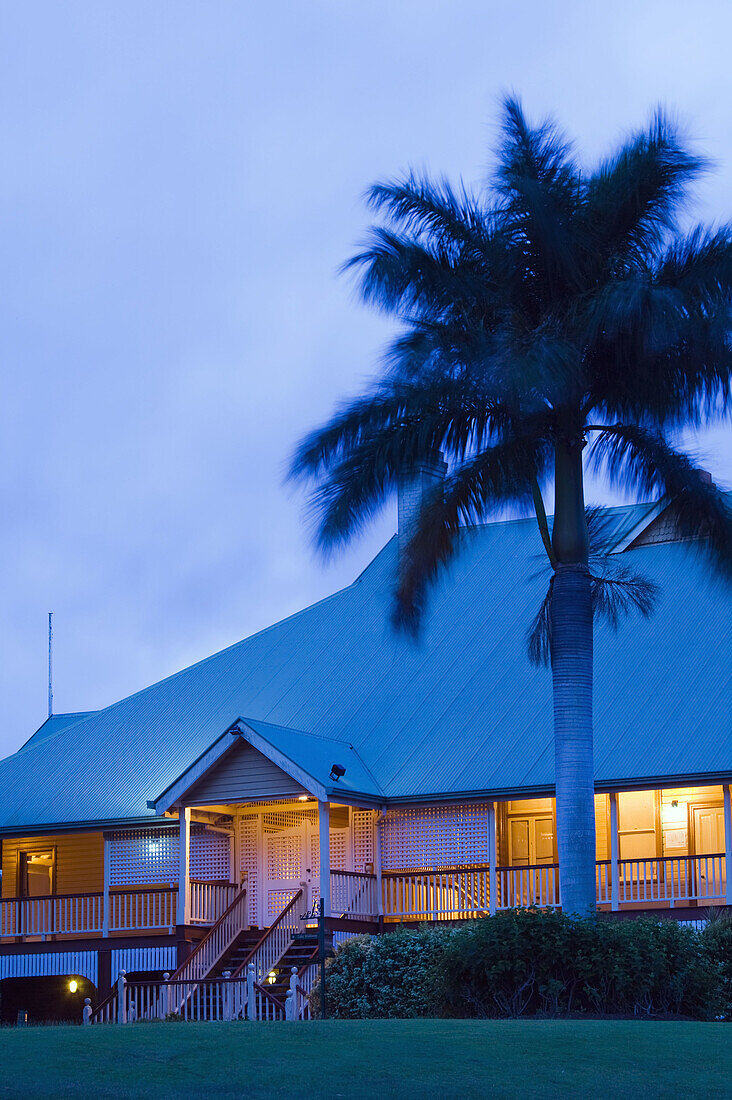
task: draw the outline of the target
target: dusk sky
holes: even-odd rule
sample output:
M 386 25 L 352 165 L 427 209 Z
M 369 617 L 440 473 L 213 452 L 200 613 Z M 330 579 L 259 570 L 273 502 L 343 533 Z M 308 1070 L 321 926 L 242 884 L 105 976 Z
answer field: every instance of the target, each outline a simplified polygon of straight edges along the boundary
M 55 611 L 55 710 L 99 709 L 281 618 L 351 581 L 396 528 L 394 508 L 339 560 L 326 565 L 312 553 L 301 495 L 282 483 L 287 458 L 300 435 L 327 417 L 337 399 L 360 390 L 392 329 L 357 302 L 350 282 L 336 273 L 370 224 L 361 196 L 368 183 L 416 165 L 479 185 L 489 167 L 500 93 L 515 89 L 533 118 L 553 112 L 590 165 L 661 102 L 671 108 L 717 168 L 699 188 L 695 219 L 718 222 L 732 218 L 732 7 L 727 0 L 620 0 L 602 5 L 570 0 L 523 0 L 514 4 L 460 0 L 294 0 L 290 2 L 40 0 L 3 5 L 0 21 L 0 194 L 2 198 L 0 464 L 1 754 L 18 748 L 46 717 L 46 612 Z M 694 442 L 716 481 L 732 484 L 732 427 L 723 425 Z M 618 501 L 603 485 L 592 486 L 593 501 Z

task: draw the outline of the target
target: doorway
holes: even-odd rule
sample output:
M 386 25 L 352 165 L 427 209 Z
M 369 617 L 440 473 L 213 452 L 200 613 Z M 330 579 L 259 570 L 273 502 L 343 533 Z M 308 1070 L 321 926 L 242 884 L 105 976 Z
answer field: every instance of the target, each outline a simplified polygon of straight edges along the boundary
M 711 806 L 694 805 L 692 809 L 693 838 L 694 854 L 698 857 L 724 856 L 725 850 L 724 806 L 715 805 Z M 726 890 L 726 871 L 724 859 L 707 859 L 701 858 L 694 861 L 697 880 L 695 884 L 697 895 L 704 900 L 724 898 Z
M 532 866 L 554 863 L 554 825 L 552 816 L 533 816 L 511 817 L 508 821 L 510 862 L 511 866 Z
M 48 897 L 54 893 L 55 885 L 55 849 L 49 849 L 42 851 L 18 851 L 18 892 L 20 897 L 29 898 Z

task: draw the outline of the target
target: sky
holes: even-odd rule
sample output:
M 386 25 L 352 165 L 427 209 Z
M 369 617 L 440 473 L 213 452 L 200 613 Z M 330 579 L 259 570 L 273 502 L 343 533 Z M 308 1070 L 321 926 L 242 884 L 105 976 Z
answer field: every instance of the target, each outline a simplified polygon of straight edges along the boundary
M 728 61 L 732 8 L 727 0 L 518 1 L 414 0 L 124 0 L 39 0 L 0 7 L 0 204 L 2 211 L 0 286 L 0 755 L 18 748 L 46 718 L 47 611 L 55 612 L 54 711 L 101 708 L 319 599 L 354 579 L 395 529 L 395 507 L 389 507 L 363 538 L 328 565 L 313 553 L 301 493 L 283 482 L 287 459 L 298 439 L 371 376 L 393 328 L 361 305 L 338 267 L 356 249 L 370 221 L 361 197 L 368 184 L 414 166 L 480 186 L 488 169 L 500 94 L 513 89 L 534 118 L 551 112 L 572 136 L 589 166 L 663 102 L 716 165 L 699 189 L 694 217 L 715 223 L 732 217 L 732 70 Z M 720 426 L 691 441 L 717 482 L 732 484 L 732 427 Z M 618 502 L 603 484 L 592 486 L 593 501 Z

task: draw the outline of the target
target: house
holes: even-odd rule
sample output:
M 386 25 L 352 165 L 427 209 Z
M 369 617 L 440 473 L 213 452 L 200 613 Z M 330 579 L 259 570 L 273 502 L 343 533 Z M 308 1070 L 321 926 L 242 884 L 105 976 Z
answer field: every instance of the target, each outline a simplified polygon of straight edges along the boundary
M 546 591 L 549 573 L 534 520 L 514 520 L 464 530 L 456 560 L 433 592 L 423 634 L 417 642 L 395 635 L 388 621 L 399 539 L 393 538 L 351 586 L 297 614 L 100 712 L 54 715 L 13 755 L 0 763 L 1 898 L 0 903 L 0 977 L 80 975 L 104 995 L 118 972 L 207 976 L 255 964 L 259 982 L 288 964 L 304 918 L 322 896 L 331 933 L 337 938 L 400 921 L 460 920 L 516 905 L 559 906 L 561 897 L 554 822 L 551 676 L 528 662 L 525 635 Z M 691 919 L 710 905 L 732 904 L 730 786 L 732 779 L 732 588 L 709 578 L 693 544 L 680 542 L 663 503 L 608 509 L 614 552 L 661 587 L 654 616 L 630 618 L 617 633 L 599 623 L 596 637 L 595 753 L 598 904 L 611 912 L 661 911 Z M 419 500 L 413 488 L 399 503 L 403 529 Z

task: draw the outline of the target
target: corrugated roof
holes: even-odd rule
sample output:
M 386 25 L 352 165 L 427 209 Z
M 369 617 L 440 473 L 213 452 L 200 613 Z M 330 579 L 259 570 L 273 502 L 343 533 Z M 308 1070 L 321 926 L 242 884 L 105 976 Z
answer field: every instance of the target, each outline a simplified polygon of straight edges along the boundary
M 269 737 L 304 768 L 312 767 L 324 737 L 350 745 L 385 798 L 419 798 L 549 787 L 553 781 L 551 678 L 547 670 L 532 668 L 526 655 L 525 634 L 546 590 L 549 575 L 535 521 L 521 519 L 465 530 L 459 556 L 434 590 L 422 638 L 416 643 L 394 634 L 389 623 L 391 588 L 396 566 L 396 542 L 393 538 L 352 586 L 290 618 L 23 750 L 0 764 L 0 826 L 137 818 L 148 813 L 147 800 L 156 798 L 239 717 L 281 728 Z M 625 560 L 661 586 L 659 605 L 649 621 L 634 615 L 616 635 L 601 624 L 596 633 L 595 758 L 597 783 L 732 773 L 732 737 L 729 714 L 732 683 L 732 588 L 709 580 L 702 563 L 683 543 L 643 546 L 626 552 Z M 610 510 L 620 532 L 636 525 L 647 506 Z
M 47 738 L 88 717 L 97 712 L 89 711 L 87 712 L 74 712 L 55 714 L 49 716 L 21 748 L 19 752 L 32 744 L 36 745 Z

